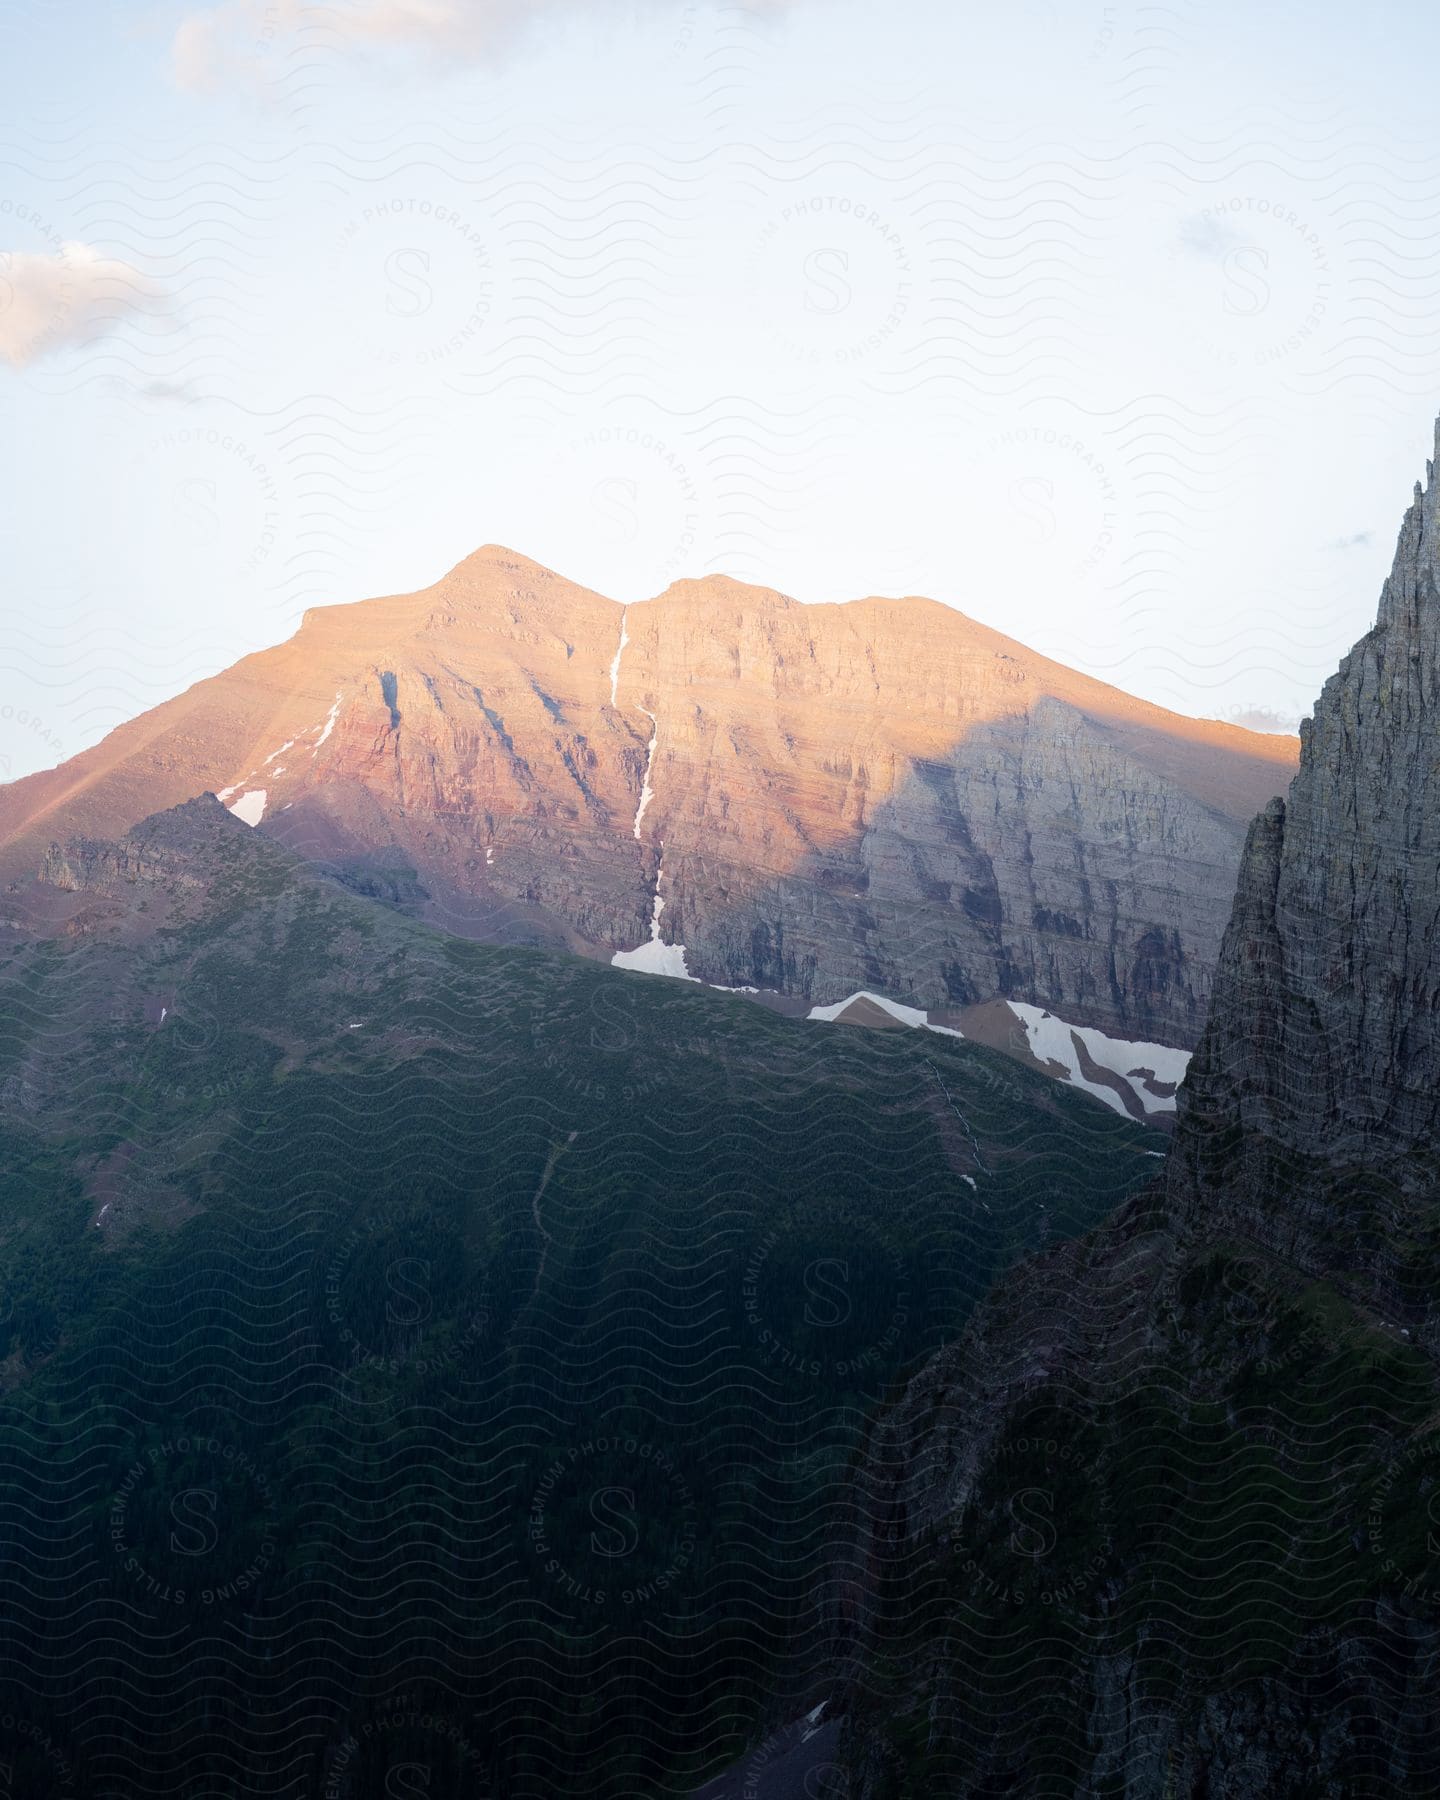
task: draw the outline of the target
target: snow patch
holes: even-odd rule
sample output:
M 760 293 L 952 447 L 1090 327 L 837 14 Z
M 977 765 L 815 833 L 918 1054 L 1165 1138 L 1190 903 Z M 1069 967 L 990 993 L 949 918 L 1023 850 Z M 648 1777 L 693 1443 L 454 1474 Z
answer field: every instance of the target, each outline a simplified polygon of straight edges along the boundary
M 802 1744 L 807 1743 L 823 1729 L 819 1722 L 820 1716 L 824 1711 L 826 1702 L 822 1702 L 805 1715 L 801 1723 L 803 1727 L 800 1740 Z M 806 1784 L 808 1792 L 808 1781 Z
M 686 965 L 686 947 L 682 944 L 669 945 L 662 941 L 660 920 L 665 903 L 660 890 L 664 874 L 662 845 L 662 859 L 657 875 L 652 914 L 650 939 L 633 950 L 615 952 L 611 959 L 611 966 L 631 971 L 698 982 L 699 978 L 690 974 Z
M 868 1001 L 904 1025 L 915 1028 L 922 1027 L 940 1034 L 963 1040 L 963 1033 L 957 1029 L 932 1023 L 924 1010 L 897 1002 L 873 992 L 861 990 L 840 1001 L 827 1006 L 814 1006 L 807 1015 L 807 1019 L 832 1022 L 840 1018 L 851 1005 L 858 1001 Z
M 227 801 L 231 795 L 238 791 L 243 784 L 237 783 L 219 790 L 216 797 L 223 803 Z
M 899 1003 L 868 991 L 860 991 L 832 1005 L 813 1007 L 806 1017 L 811 1020 L 834 1021 L 857 1001 L 869 1001 L 898 1021 L 908 1026 L 917 1027 L 927 1024 L 926 1015 L 922 1010 Z
M 160 1012 L 158 1024 L 163 1024 L 167 1015 L 168 1009 L 162 1005 Z
M 246 791 L 241 798 L 228 808 L 232 815 L 253 828 L 261 822 L 264 814 L 267 798 L 267 789 Z
M 264 762 L 262 766 L 266 766 L 294 744 L 295 740 L 291 738 L 264 758 Z M 274 772 L 278 774 L 284 771 L 278 770 Z
M 653 937 L 634 950 L 614 952 L 611 960 L 612 966 L 630 971 L 693 981 L 699 979 L 690 974 L 686 965 L 686 947 L 682 945 L 668 945 Z
M 1147 1072 L 1159 1083 L 1177 1086 L 1184 1080 L 1191 1053 L 1159 1044 L 1111 1038 L 1096 1028 L 1072 1025 L 1039 1007 L 1012 1001 L 1006 1003 L 1026 1032 L 1032 1054 L 1040 1061 L 1060 1063 L 1070 1084 L 1080 1087 L 1124 1115 L 1130 1115 L 1120 1094 L 1112 1087 L 1085 1075 L 1075 1043 L 1077 1038 L 1094 1064 L 1118 1076 L 1131 1089 L 1146 1114 L 1174 1113 L 1175 1097 L 1150 1093 L 1144 1078 Z
M 487 867 L 493 865 L 494 859 L 494 851 L 493 846 L 487 846 L 486 851 L 486 863 Z

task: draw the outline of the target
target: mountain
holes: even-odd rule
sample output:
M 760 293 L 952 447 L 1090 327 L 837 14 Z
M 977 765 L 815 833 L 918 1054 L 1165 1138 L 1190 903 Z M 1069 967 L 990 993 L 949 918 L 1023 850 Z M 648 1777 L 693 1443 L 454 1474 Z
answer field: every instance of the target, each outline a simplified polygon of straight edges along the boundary
M 1164 1139 L 978 1045 L 919 1030 L 841 1032 L 685 983 L 644 980 L 565 954 L 468 942 L 347 889 L 204 794 L 140 822 L 120 838 L 57 837 L 36 874 L 7 891 L 0 929 L 0 1762 L 10 1796 L 266 1793 L 282 1800 L 380 1800 L 391 1795 L 683 1794 L 757 1734 L 773 1693 L 812 1697 L 827 1660 L 834 1599 L 826 1559 L 866 1420 L 894 1381 L 953 1337 L 986 1286 L 1017 1254 L 1085 1229 L 1146 1182 Z
M 1248 817 L 1282 787 L 1294 767 L 1294 741 L 1173 715 L 1047 660 L 950 608 L 919 598 L 810 606 L 720 577 L 678 583 L 656 599 L 625 607 L 493 546 L 420 593 L 310 610 L 296 635 L 143 715 L 60 767 L 0 788 L 0 884 L 28 880 L 53 841 L 123 838 L 142 818 L 212 790 L 243 819 L 351 885 L 470 938 L 561 947 L 818 1006 L 867 991 L 961 1025 L 964 1008 L 1011 1002 L 1035 1013 L 977 1020 L 979 1033 L 1083 1077 L 1096 1052 L 1112 1073 L 1085 1079 L 1136 1114 L 1151 1109 L 1131 1066 L 1174 1088 L 1150 1046 L 1192 1048 L 1202 1021 Z M 1118 1058 L 1068 1033 L 1042 1052 L 1032 1030 L 1044 1012 L 1126 1041 Z
M 1440 1081 L 1440 492 L 1435 458 L 1406 515 L 1375 623 L 1327 684 L 1305 729 L 1295 783 L 1251 825 L 1206 1027 L 1185 1082 L 1166 1177 L 1087 1237 L 1017 1271 L 876 1423 L 852 1497 L 845 1681 L 827 1723 L 854 1800 L 919 1795 L 1213 1796 L 1416 1795 L 1440 1792 L 1440 1581 L 1435 1574 L 1440 1483 L 1440 1198 L 1436 1160 Z

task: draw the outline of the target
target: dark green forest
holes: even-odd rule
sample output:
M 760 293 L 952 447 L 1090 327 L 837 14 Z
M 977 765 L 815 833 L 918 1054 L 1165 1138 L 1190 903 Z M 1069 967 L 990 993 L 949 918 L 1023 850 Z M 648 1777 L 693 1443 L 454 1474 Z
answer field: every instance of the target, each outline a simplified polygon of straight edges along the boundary
M 289 1796 L 685 1794 L 780 1716 L 817 1700 L 847 1579 L 835 1525 L 866 1422 L 896 1381 L 956 1332 L 1002 1265 L 1054 1237 L 1079 1233 L 1154 1176 L 1159 1138 L 987 1051 L 924 1031 L 864 1031 L 779 1019 L 744 1001 L 542 953 L 462 944 L 318 880 L 254 836 L 188 878 L 111 897 L 83 932 L 11 943 L 0 971 L 3 1287 L 0 1291 L 0 1753 L 12 1796 Z

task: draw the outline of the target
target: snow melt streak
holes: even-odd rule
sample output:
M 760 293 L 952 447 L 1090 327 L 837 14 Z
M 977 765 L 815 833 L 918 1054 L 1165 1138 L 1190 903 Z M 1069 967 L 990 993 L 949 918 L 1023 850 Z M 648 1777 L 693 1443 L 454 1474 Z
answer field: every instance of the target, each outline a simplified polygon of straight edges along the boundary
M 341 692 L 337 692 L 334 703 L 324 723 L 323 729 L 314 746 L 315 751 L 326 742 L 333 730 L 340 709 L 342 697 Z
M 639 707 L 652 722 L 652 732 L 647 751 L 647 761 L 642 782 L 642 790 L 633 824 L 633 834 L 636 840 L 640 841 L 642 822 L 646 811 L 653 797 L 653 789 L 651 785 L 651 776 L 658 737 L 658 724 L 653 713 L 643 707 Z
M 618 706 L 618 681 L 623 653 L 628 643 L 627 616 L 628 609 L 623 609 L 622 614 L 620 638 L 617 650 L 610 666 L 611 691 L 610 696 L 612 707 Z

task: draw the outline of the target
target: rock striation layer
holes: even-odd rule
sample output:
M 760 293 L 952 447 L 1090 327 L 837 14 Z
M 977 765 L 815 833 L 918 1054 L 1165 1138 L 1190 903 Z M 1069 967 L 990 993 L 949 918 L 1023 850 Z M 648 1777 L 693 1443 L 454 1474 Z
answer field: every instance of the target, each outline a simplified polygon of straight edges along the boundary
M 1404 522 L 1376 622 L 1320 696 L 1288 800 L 1273 800 L 1251 825 L 1205 1030 L 1181 1091 L 1177 1135 L 1163 1181 L 1097 1232 L 1016 1273 L 878 1421 L 854 1493 L 854 1529 L 835 1597 L 845 1661 L 841 1758 L 852 1800 L 928 1794 L 1122 1796 L 1418 1795 L 1440 1790 L 1440 1580 L 1435 1576 L 1435 1494 L 1440 1491 L 1440 1199 L 1435 1167 L 1440 1080 L 1440 490 L 1433 462 Z
M 865 989 L 933 1010 L 1011 998 L 1129 1039 L 1192 1047 L 1203 1018 L 1247 818 L 1286 782 L 1295 743 L 1171 714 L 1051 662 L 944 605 L 918 598 L 810 606 L 720 577 L 678 583 L 657 599 L 624 607 L 506 550 L 489 547 L 420 593 L 310 610 L 297 634 L 137 719 L 61 767 L 0 788 L 0 881 L 28 880 L 52 842 L 120 839 L 143 818 L 211 789 L 239 816 L 357 888 L 474 937 L 555 944 L 608 958 L 658 940 L 693 977 L 826 1005 Z

